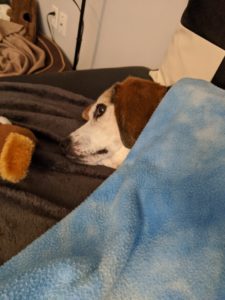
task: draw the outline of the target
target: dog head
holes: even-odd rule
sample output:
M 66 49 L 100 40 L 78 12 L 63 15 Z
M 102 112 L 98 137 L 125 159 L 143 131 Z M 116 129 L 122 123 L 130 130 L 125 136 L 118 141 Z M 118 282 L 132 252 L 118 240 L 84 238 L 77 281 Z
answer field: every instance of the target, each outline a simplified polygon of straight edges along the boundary
M 115 84 L 101 95 L 96 102 L 89 106 L 83 111 L 82 116 L 87 122 L 81 127 L 69 135 L 70 136 L 61 143 L 64 150 L 69 157 L 74 158 L 78 162 L 91 165 L 103 165 L 116 168 L 123 162 L 137 138 L 146 124 L 167 90 L 167 88 L 151 81 L 133 77 L 129 77 L 122 82 Z

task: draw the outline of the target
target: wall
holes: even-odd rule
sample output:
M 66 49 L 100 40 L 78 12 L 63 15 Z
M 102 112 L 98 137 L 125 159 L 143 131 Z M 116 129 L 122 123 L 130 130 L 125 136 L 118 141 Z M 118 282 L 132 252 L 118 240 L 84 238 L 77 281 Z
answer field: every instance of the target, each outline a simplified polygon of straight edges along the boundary
M 180 17 L 187 3 L 187 0 L 142 0 L 138 1 L 130 0 L 87 0 L 85 15 L 85 24 L 83 41 L 78 69 L 139 65 L 147 66 L 153 68 L 157 68 L 162 60 L 172 35 L 180 19 Z M 55 40 L 64 50 L 71 62 L 74 60 L 74 50 L 76 42 L 77 27 L 79 20 L 79 13 L 75 5 L 72 0 L 39 0 L 40 13 L 42 18 L 41 27 L 43 31 L 49 35 L 46 19 L 47 14 L 51 9 L 52 2 L 68 15 L 67 37 L 64 37 L 55 32 Z
M 77 32 L 79 20 L 79 11 L 75 5 L 72 0 L 38 0 L 40 21 L 40 30 L 46 34 L 50 37 L 51 36 L 49 30 L 47 22 L 47 14 L 52 11 L 52 3 L 56 6 L 62 11 L 67 14 L 68 18 L 67 27 L 67 33 L 65 37 L 60 34 L 53 27 L 53 33 L 55 41 L 57 42 L 64 51 L 71 62 L 72 63 L 74 59 L 74 55 L 75 49 Z M 104 0 L 87 0 L 85 15 L 85 36 L 82 45 L 82 49 L 83 63 L 81 64 L 81 68 L 89 68 L 92 63 L 92 58 L 95 51 L 97 34 L 98 34 L 99 25 L 101 21 L 101 17 L 102 8 Z M 78 0 L 76 2 L 80 5 L 82 1 Z
M 142 0 L 138 1 L 130 0 L 108 0 L 103 17 L 101 31 L 93 67 L 115 66 L 138 65 L 148 66 L 155 69 L 158 66 L 162 59 L 172 35 L 179 21 L 187 2 L 186 0 Z

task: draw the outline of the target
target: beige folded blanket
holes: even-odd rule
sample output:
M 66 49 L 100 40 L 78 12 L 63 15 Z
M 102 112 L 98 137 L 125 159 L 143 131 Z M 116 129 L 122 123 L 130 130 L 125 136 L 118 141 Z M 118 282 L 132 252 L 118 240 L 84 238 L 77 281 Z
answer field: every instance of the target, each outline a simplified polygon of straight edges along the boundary
M 41 68 L 45 67 L 45 52 L 40 48 L 28 40 L 24 37 L 25 31 L 24 26 L 22 25 L 0 19 L 0 77 L 27 74 L 31 74 Z

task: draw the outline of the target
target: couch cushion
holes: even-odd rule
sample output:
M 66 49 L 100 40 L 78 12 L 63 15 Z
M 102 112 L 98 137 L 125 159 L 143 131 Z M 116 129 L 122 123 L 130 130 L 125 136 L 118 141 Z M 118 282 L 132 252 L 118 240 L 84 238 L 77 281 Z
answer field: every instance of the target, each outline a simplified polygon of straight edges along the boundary
M 225 88 L 225 4 L 225 0 L 216 0 L 212 1 L 198 0 L 190 0 L 182 16 L 180 24 L 175 33 L 169 46 L 165 57 L 162 64 L 158 70 L 150 72 L 150 76 L 156 81 L 164 85 L 170 86 L 183 77 L 189 77 L 208 80 L 220 87 Z

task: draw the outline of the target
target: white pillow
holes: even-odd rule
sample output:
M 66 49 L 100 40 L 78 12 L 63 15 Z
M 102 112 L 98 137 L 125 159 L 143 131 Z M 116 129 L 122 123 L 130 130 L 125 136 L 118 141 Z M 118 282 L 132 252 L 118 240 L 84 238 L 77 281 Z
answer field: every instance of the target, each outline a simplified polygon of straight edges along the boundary
M 159 70 L 154 71 L 150 71 L 150 75 L 154 81 L 166 86 L 170 86 L 180 79 L 185 77 L 189 77 L 199 79 L 203 79 L 211 81 L 223 60 L 225 56 L 225 50 L 208 41 L 192 31 L 186 28 L 181 24 L 180 24 L 177 30 L 174 35 L 169 47 L 167 53 L 161 66 Z

